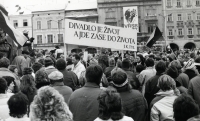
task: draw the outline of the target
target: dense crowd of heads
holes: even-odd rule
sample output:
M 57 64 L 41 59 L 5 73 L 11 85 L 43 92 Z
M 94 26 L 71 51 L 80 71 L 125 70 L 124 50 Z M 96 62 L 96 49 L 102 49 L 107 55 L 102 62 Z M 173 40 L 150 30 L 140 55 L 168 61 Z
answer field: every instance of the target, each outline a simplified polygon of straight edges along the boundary
M 105 120 L 114 121 L 163 121 L 167 120 L 174 121 L 189 121 L 198 119 L 200 102 L 200 79 L 199 75 L 200 69 L 200 56 L 194 51 L 189 52 L 181 51 L 174 53 L 163 53 L 157 54 L 149 53 L 139 53 L 135 54 L 127 53 L 124 56 L 118 52 L 108 52 L 104 48 L 100 54 L 88 54 L 85 61 L 84 53 L 70 53 L 67 58 L 64 58 L 62 49 L 56 47 L 54 51 L 42 50 L 35 50 L 33 55 L 30 56 L 29 52 L 23 51 L 21 55 L 16 56 L 13 60 L 7 59 L 0 51 L 0 107 L 5 111 L 0 111 L 0 120 L 12 118 L 19 119 L 25 119 L 33 121 L 53 120 L 64 121 L 87 121 L 101 121 Z

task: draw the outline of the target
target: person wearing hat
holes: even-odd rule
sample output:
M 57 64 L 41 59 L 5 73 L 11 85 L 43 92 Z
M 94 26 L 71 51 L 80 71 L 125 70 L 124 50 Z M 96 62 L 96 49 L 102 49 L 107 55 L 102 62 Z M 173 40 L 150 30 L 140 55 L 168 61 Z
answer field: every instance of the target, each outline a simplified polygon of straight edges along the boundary
M 111 74 L 112 80 L 110 83 L 114 88 L 116 88 L 120 95 L 123 103 L 122 105 L 124 110 L 123 111 L 125 115 L 133 118 L 134 120 L 135 121 L 146 121 L 147 119 L 147 114 L 148 108 L 147 103 L 145 99 L 141 93 L 137 90 L 132 89 L 131 85 L 129 83 L 128 78 L 126 72 L 121 69 L 117 69 L 116 71 Z
M 25 67 L 31 67 L 31 60 L 29 56 L 29 52 L 25 50 L 23 50 L 21 55 L 15 57 L 13 61 L 12 60 L 12 65 L 16 65 L 18 70 L 19 76 L 21 77 L 23 73 L 22 73 Z
M 189 59 L 191 60 L 187 60 L 189 61 L 184 63 L 183 72 L 184 73 L 188 75 L 189 79 L 190 80 L 199 74 L 197 69 L 196 68 L 195 64 L 193 59 Z
M 55 71 L 51 72 L 48 76 L 48 77 L 50 81 L 51 86 L 59 92 L 64 98 L 66 103 L 68 104 L 69 97 L 70 97 L 73 91 L 72 90 L 69 86 L 65 86 L 63 82 L 63 74 L 59 71 Z
M 56 71 L 58 70 L 54 67 L 54 62 L 53 61 L 50 57 L 46 57 L 45 60 L 45 70 L 48 76 L 51 72 Z

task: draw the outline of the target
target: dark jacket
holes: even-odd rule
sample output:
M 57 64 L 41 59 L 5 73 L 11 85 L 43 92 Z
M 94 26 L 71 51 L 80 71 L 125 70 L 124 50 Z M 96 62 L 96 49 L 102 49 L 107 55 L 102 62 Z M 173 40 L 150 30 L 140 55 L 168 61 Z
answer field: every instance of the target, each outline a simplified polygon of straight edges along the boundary
M 198 76 L 194 77 L 194 78 L 190 80 L 188 90 L 188 94 L 192 96 L 192 98 L 196 101 L 199 106 L 200 106 L 200 76 Z
M 106 74 L 106 78 L 111 77 L 111 71 L 116 67 L 114 66 L 111 66 L 107 67 L 104 71 L 105 76 Z
M 134 120 L 135 121 L 146 121 L 148 108 L 147 103 L 145 99 L 142 94 L 143 93 L 141 93 L 137 90 L 132 89 L 129 91 L 126 86 L 119 89 L 119 87 L 117 90 L 120 94 L 122 100 L 123 110 L 123 111 L 125 115 L 133 118 Z
M 190 80 L 196 76 L 197 76 L 197 75 L 194 70 L 190 69 L 187 69 L 184 73 L 189 77 L 189 81 Z
M 68 104 L 69 98 L 71 96 L 72 92 L 73 92 L 71 88 L 67 86 L 65 86 L 63 82 L 57 82 L 53 84 L 52 87 L 58 91 L 64 98 L 66 103 Z
M 69 71 L 66 69 L 62 70 L 58 70 L 63 74 L 63 81 L 64 85 L 71 87 L 73 91 L 77 88 L 75 87 L 79 85 L 79 81 L 77 76 L 74 72 L 70 71 Z
M 140 83 L 138 77 L 139 73 L 138 72 L 134 72 L 136 73 L 133 73 L 133 78 L 134 82 L 132 83 L 131 84 L 133 89 L 140 90 Z
M 186 88 L 188 88 L 189 82 L 189 78 L 185 73 L 181 73 L 181 75 L 180 73 L 176 80 L 181 83 L 181 85 L 185 87 Z
M 149 106 L 151 102 L 156 96 L 155 94 L 159 91 L 158 85 L 157 87 L 159 77 L 163 75 L 162 74 L 157 72 L 156 75 L 149 79 L 146 84 L 145 89 L 145 96 L 144 94 L 146 101 L 147 99 L 148 106 Z
M 98 112 L 99 104 L 97 99 L 102 90 L 100 89 L 99 85 L 90 82 L 86 82 L 85 86 L 73 92 L 71 96 L 70 95 L 69 104 L 69 108 L 72 113 L 73 113 L 73 117 L 74 121 L 94 121 L 98 116 Z
M 140 85 L 139 81 L 136 77 L 136 80 L 135 77 L 133 76 L 135 76 L 133 72 L 128 69 L 122 68 L 126 73 L 128 78 L 129 82 L 131 85 L 133 89 L 138 89 Z

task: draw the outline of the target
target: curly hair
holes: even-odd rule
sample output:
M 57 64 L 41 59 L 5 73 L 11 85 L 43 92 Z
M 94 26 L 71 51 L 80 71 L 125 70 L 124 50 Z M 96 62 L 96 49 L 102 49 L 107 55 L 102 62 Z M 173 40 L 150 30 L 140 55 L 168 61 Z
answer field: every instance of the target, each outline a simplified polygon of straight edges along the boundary
M 63 96 L 56 90 L 54 88 L 47 86 L 43 86 L 45 87 L 41 87 L 38 91 L 38 93 L 35 97 L 31 105 L 30 110 L 30 117 L 31 121 L 38 121 L 54 119 L 55 120 L 61 119 L 66 119 L 69 121 L 71 121 L 73 118 L 73 116 L 67 105 L 64 100 Z
M 32 68 L 26 67 L 23 69 L 23 75 L 32 74 L 33 71 Z
M 107 120 L 111 118 L 113 120 L 119 120 L 123 118 L 124 114 L 122 112 L 122 103 L 120 95 L 114 88 L 110 87 L 107 88 L 107 89 L 100 94 L 98 98 L 99 104 L 99 115 L 98 113 L 99 118 L 103 120 Z
M 4 57 L 0 59 L 0 68 L 5 67 L 3 68 L 8 68 L 10 64 L 10 60 L 8 58 Z
M 22 118 L 25 114 L 26 116 L 28 104 L 28 99 L 24 94 L 20 92 L 21 93 L 16 93 L 15 95 L 11 96 L 7 103 L 8 103 L 8 108 L 9 106 L 10 113 L 9 113 L 11 117 Z

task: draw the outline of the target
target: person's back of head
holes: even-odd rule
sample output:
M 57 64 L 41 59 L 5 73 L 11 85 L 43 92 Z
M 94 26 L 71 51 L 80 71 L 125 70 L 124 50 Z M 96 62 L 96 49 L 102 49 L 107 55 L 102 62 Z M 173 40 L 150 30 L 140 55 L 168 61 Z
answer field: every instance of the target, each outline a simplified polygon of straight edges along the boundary
M 193 51 L 190 55 L 190 59 L 191 58 L 195 59 L 196 57 L 196 55 Z
M 102 66 L 96 65 L 93 65 L 89 66 L 86 70 L 86 74 L 85 75 L 88 82 L 96 83 L 98 86 L 100 84 L 103 73 L 103 71 L 101 67 Z
M 51 84 L 53 84 L 57 82 L 63 82 L 63 74 L 59 71 L 55 71 L 51 72 L 48 76 L 49 79 Z
M 170 76 L 171 78 L 176 79 L 179 75 L 179 73 L 176 67 L 175 66 L 172 66 L 168 67 L 168 68 L 166 72 L 166 74 Z
M 38 63 L 43 64 L 41 65 L 45 66 L 45 59 L 44 58 L 40 58 L 38 61 Z
M 136 72 L 140 73 L 141 72 L 146 68 L 141 64 L 140 64 L 136 66 Z
M 175 90 L 176 86 L 175 81 L 173 80 L 174 79 L 167 75 L 161 75 L 163 76 L 159 77 L 158 82 L 158 86 L 161 90 L 165 92 L 165 91 L 174 90 Z
M 48 58 L 45 58 L 45 67 L 52 66 L 54 65 L 53 61 L 50 57 L 46 57 Z
M 11 113 L 9 113 L 11 117 L 18 118 L 23 118 L 25 114 L 26 115 L 27 114 L 28 104 L 29 101 L 28 100 L 27 96 L 20 92 L 21 93 L 18 93 L 10 97 L 10 99 L 8 101 L 8 105 L 10 112 Z
M 99 104 L 99 113 L 98 117 L 103 120 L 108 120 L 110 119 L 115 120 L 119 120 L 123 118 L 124 114 L 122 112 L 122 103 L 120 95 L 114 88 L 110 87 L 108 88 L 100 94 L 98 98 Z
M 131 68 L 130 67 L 130 60 L 128 59 L 124 59 L 122 62 L 122 68 L 127 69 Z
M 60 58 L 60 60 L 59 58 L 56 62 L 56 66 L 58 70 L 64 70 L 65 69 L 67 65 L 65 60 Z
M 199 114 L 199 108 L 197 104 L 195 102 L 189 95 L 183 94 L 180 96 L 174 101 L 173 108 L 175 121 L 186 121 L 190 118 Z
M 4 78 L 0 78 L 0 94 L 5 94 L 7 89 L 7 83 L 5 79 Z
M 35 75 L 35 81 L 37 90 L 38 89 L 44 86 L 46 86 L 50 84 L 47 73 L 46 74 L 45 70 L 38 70 Z
M 32 68 L 35 74 L 39 69 L 40 69 L 44 66 L 40 63 L 39 62 L 35 62 L 32 66 Z
M 199 73 L 200 71 L 200 56 L 195 59 L 196 67 Z
M 176 60 L 172 61 L 169 65 L 169 66 L 173 66 L 176 67 L 179 72 L 180 72 L 182 67 L 180 61 Z
M 164 73 L 166 69 L 166 63 L 164 61 L 160 61 L 156 64 L 155 68 L 158 73 Z
M 23 75 L 27 75 L 30 74 L 31 75 L 33 71 L 32 68 L 26 67 L 23 69 Z
M 153 67 L 154 65 L 154 60 L 150 58 L 149 58 L 145 61 L 145 65 L 148 67 Z
M 8 58 L 4 57 L 0 59 L 0 68 L 8 68 L 10 64 L 10 60 Z
M 49 121 L 53 119 L 53 120 L 58 121 L 56 120 L 68 121 L 72 121 L 73 117 L 73 116 L 67 105 L 64 100 L 63 96 L 55 89 L 52 87 L 48 86 L 44 86 L 39 89 L 37 94 L 34 98 L 33 102 L 31 103 L 30 110 L 30 117 L 31 121 L 43 121 L 41 120 Z

